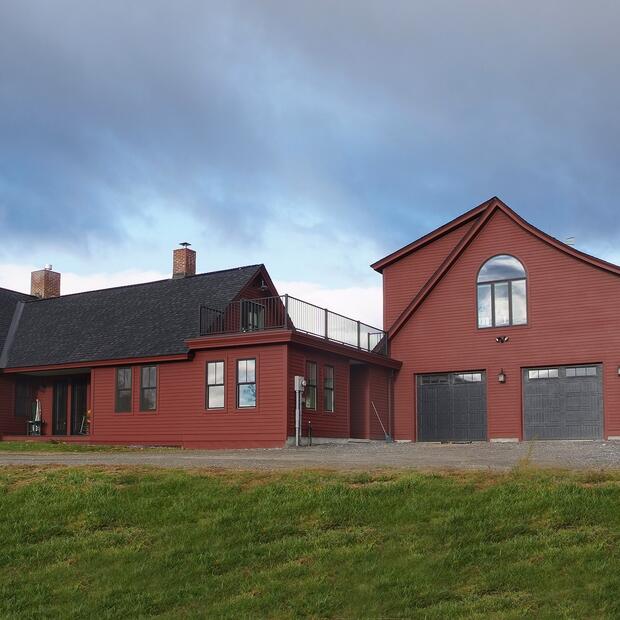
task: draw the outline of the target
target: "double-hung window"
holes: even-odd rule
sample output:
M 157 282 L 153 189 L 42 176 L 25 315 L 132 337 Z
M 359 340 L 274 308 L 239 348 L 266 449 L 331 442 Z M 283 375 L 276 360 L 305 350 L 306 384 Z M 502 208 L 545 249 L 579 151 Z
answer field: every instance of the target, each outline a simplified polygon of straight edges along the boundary
M 324 412 L 334 412 L 334 366 L 324 366 L 324 372 L 323 386 L 324 390 Z
M 224 361 L 207 362 L 207 402 L 206 404 L 208 409 L 222 409 L 225 405 L 225 398 Z
M 237 404 L 238 408 L 245 408 L 256 407 L 257 399 L 256 366 L 256 359 L 242 359 L 237 361 Z
M 154 411 L 157 407 L 157 366 L 141 366 L 140 395 L 140 411 Z
M 317 406 L 317 362 L 307 361 L 306 364 L 306 378 L 305 401 L 305 408 L 311 410 L 316 410 Z
M 132 411 L 132 367 L 121 367 L 116 369 L 116 383 L 115 406 L 115 411 L 118 413 L 128 413 Z

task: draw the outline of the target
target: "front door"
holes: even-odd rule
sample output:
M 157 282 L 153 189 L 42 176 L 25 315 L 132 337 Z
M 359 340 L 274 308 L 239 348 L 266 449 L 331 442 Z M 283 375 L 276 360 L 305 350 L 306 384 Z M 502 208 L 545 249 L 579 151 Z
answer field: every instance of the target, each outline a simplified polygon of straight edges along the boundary
M 54 383 L 53 394 L 52 428 L 53 435 L 67 435 L 67 388 L 68 386 L 66 381 L 58 381 Z
M 72 383 L 71 402 L 71 434 L 74 435 L 84 434 L 86 431 L 86 424 L 85 419 L 87 411 L 87 388 L 88 382 L 86 378 L 75 378 Z

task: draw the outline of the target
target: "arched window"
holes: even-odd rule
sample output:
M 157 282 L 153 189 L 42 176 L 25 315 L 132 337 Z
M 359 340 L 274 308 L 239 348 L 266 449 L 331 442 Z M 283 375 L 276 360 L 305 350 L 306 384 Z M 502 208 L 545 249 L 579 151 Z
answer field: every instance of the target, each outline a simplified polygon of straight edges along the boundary
M 501 327 L 515 325 L 523 325 L 527 323 L 527 298 L 526 273 L 522 264 L 515 257 L 508 255 L 498 255 L 488 260 L 479 271 L 477 283 L 478 328 Z

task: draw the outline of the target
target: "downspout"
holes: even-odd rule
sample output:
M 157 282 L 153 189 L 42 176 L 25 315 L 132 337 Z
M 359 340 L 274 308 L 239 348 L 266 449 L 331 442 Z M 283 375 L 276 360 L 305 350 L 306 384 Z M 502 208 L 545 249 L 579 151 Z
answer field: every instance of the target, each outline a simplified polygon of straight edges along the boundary
M 393 385 L 394 371 L 395 370 L 391 369 L 388 378 L 388 431 L 389 435 L 393 438 L 392 427 L 392 419 L 393 413 L 392 408 L 393 400 L 392 395 Z

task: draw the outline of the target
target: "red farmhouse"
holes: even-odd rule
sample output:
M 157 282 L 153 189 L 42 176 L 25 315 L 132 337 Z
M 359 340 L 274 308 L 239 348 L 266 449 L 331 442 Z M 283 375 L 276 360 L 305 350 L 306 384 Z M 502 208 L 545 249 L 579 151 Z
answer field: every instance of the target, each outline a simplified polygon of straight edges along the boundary
M 195 252 L 185 246 L 174 251 L 173 278 L 151 283 L 60 296 L 60 275 L 49 268 L 32 273 L 32 296 L 0 289 L 0 433 L 5 437 L 33 432 L 70 441 L 211 447 L 281 447 L 295 432 L 294 376 L 306 376 L 302 433 L 312 433 L 314 440 L 378 436 L 389 425 L 388 386 L 398 363 L 388 358 L 385 332 L 286 295 L 279 296 L 264 266 L 259 265 L 195 275 Z
M 397 440 L 446 441 L 620 438 L 620 313 L 620 267 L 584 254 L 534 228 L 496 197 L 372 265 L 383 275 L 384 331 L 285 295 L 279 296 L 263 265 L 195 275 L 195 253 L 186 246 L 174 251 L 173 278 L 159 282 L 60 296 L 60 275 L 49 268 L 33 273 L 31 296 L 0 288 L 0 433 L 5 439 L 33 432 L 70 441 L 218 447 L 281 446 L 295 434 L 295 376 L 305 377 L 302 432 L 317 439 L 382 438 L 389 434 Z

